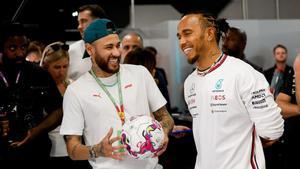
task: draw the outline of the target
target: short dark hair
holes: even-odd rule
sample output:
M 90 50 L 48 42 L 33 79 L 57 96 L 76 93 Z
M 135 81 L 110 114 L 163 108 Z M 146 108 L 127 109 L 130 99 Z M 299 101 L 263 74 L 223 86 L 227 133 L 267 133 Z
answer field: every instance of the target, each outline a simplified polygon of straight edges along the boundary
M 87 10 L 91 12 L 91 17 L 95 18 L 93 19 L 98 18 L 107 18 L 107 16 L 103 8 L 97 4 L 88 4 L 86 5 L 80 6 L 78 10 L 79 13 L 84 11 Z
M 153 52 L 154 55 L 157 55 L 157 51 L 155 47 L 151 46 L 147 46 L 146 48 L 145 46 L 145 50 L 149 50 L 149 51 Z
M 154 54 L 150 51 L 144 48 L 137 48 L 137 49 L 130 51 L 125 58 L 124 62 L 125 64 L 129 64 L 142 65 L 146 67 L 150 73 L 155 69 L 156 65 L 156 59 Z
M 204 23 L 206 27 L 211 26 L 215 27 L 217 31 L 216 34 L 216 39 L 218 44 L 222 35 L 222 34 L 226 34 L 230 26 L 229 25 L 225 18 L 223 18 L 217 19 L 217 18 L 214 14 L 204 11 L 190 11 L 186 13 L 181 17 L 183 17 L 187 15 L 198 15 L 203 17 L 204 19 L 205 17 Z
M 283 48 L 286 52 L 287 54 L 288 52 L 287 48 L 283 45 L 281 44 L 277 44 L 273 49 L 273 54 L 275 54 L 276 49 L 279 48 Z
M 237 35 L 238 35 L 240 41 L 246 44 L 247 40 L 247 36 L 246 32 L 238 28 L 234 27 L 230 27 L 228 31 L 229 31 L 236 34 Z
M 19 23 L 13 23 L 9 22 L 11 23 L 5 23 L 1 26 L 0 31 L 0 50 L 3 51 L 4 44 L 6 40 L 10 37 L 17 36 L 26 36 L 27 38 L 27 32 L 23 24 Z

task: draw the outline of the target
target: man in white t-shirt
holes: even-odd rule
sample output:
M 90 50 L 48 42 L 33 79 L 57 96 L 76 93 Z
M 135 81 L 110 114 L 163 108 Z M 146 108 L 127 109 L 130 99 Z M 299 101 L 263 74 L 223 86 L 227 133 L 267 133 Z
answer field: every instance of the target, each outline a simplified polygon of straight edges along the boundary
M 264 76 L 249 65 L 239 59 L 223 54 L 218 45 L 219 40 L 221 33 L 226 33 L 229 27 L 225 19 L 217 20 L 214 16 L 199 12 L 195 12 L 184 15 L 180 21 L 177 28 L 180 47 L 190 63 L 196 63 L 197 69 L 189 75 L 184 84 L 184 96 L 190 112 L 193 118 L 193 132 L 197 151 L 197 155 L 195 169 L 265 169 L 265 163 L 262 145 L 262 141 L 266 146 L 271 144 L 281 136 L 283 132 L 283 120 L 280 114 L 281 110 L 274 101 L 273 96 L 269 90 L 269 86 Z
M 118 151 L 125 146 L 118 144 L 120 138 L 117 133 L 122 130 L 122 125 L 126 119 L 136 115 L 146 115 L 150 116 L 152 111 L 154 116 L 162 125 L 165 135 L 161 149 L 156 155 L 160 155 L 166 150 L 168 141 L 168 134 L 172 130 L 174 123 L 165 106 L 166 101 L 160 92 L 153 78 L 145 67 L 133 65 L 120 65 L 120 41 L 115 29 L 114 25 L 110 20 L 104 19 L 97 19 L 90 24 L 84 32 L 84 39 L 86 46 L 86 54 L 90 54 L 92 61 L 92 66 L 91 70 L 69 85 L 65 93 L 63 102 L 64 114 L 60 132 L 61 134 L 66 136 L 68 153 L 71 158 L 75 160 L 83 160 L 88 159 L 93 168 L 102 169 L 153 169 L 157 167 L 157 157 L 150 158 L 142 160 L 136 160 L 125 155 L 126 153 Z M 86 146 L 80 143 L 83 136 Z
M 82 39 L 71 44 L 69 49 L 70 61 L 68 73 L 68 77 L 73 80 L 77 79 L 86 72 L 91 69 L 91 65 L 92 65 L 90 57 L 83 57 L 85 49 L 84 42 Z M 83 33 L 86 28 L 93 20 L 101 18 L 106 18 L 106 16 L 105 12 L 99 5 L 95 4 L 87 4 L 89 5 L 84 5 L 78 8 L 78 26 L 77 28 L 81 36 L 82 37 L 83 37 Z

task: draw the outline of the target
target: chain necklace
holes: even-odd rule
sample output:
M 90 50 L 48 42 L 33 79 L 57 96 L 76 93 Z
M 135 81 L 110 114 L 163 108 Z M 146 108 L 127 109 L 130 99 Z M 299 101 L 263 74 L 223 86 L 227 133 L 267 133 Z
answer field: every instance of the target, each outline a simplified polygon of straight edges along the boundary
M 199 70 L 201 69 L 197 68 L 197 74 L 201 76 L 204 76 L 211 72 L 220 66 L 225 60 L 226 59 L 226 55 L 223 54 L 223 51 L 221 54 L 212 65 L 204 70 Z

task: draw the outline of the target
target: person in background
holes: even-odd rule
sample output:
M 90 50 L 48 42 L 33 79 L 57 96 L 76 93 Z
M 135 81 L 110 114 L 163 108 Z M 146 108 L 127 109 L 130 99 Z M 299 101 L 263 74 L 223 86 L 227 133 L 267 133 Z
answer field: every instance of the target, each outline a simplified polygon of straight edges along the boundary
M 62 117 L 62 98 L 53 80 L 48 72 L 39 67 L 35 64 L 25 60 L 29 41 L 26 35 L 26 31 L 23 25 L 19 23 L 6 23 L 1 29 L 1 36 L 0 43 L 2 56 L 0 63 L 0 129 L 1 133 L 0 138 L 0 158 L 1 168 L 41 168 L 41 162 L 46 169 L 49 165 L 49 156 L 51 145 L 48 135 L 48 132 L 54 129 L 60 124 Z
M 280 144 L 282 148 L 277 151 L 273 156 L 278 158 L 273 158 L 270 162 L 271 169 L 295 169 L 300 167 L 299 163 L 298 154 L 300 150 L 300 146 L 299 144 L 300 140 L 300 136 L 299 132 L 300 128 L 300 124 L 299 93 L 300 93 L 299 89 L 300 83 L 299 85 L 300 77 L 300 55 L 298 55 L 294 62 L 294 76 L 287 76 L 276 99 L 276 101 L 282 110 L 282 114 L 285 120 L 284 131 Z
M 191 12 L 183 16 L 179 22 L 177 29 L 177 36 L 179 41 L 179 45 L 186 57 L 189 63 L 196 64 L 197 68 L 187 78 L 184 83 L 184 97 L 190 113 L 193 118 L 193 132 L 197 151 L 197 155 L 195 169 L 235 169 L 256 168 L 265 169 L 265 162 L 262 144 L 262 139 L 264 144 L 272 144 L 283 134 L 283 120 L 280 114 L 281 110 L 275 102 L 272 95 L 269 90 L 269 86 L 264 76 L 247 63 L 239 59 L 224 54 L 219 48 L 219 41 L 221 36 L 227 33 L 229 26 L 225 19 L 217 19 L 213 15 L 202 12 Z
M 55 42 L 48 45 L 43 52 L 42 57 L 42 61 L 40 62 L 40 66 L 47 70 L 55 81 L 58 89 L 63 97 L 65 91 L 67 87 L 71 82 L 72 80 L 69 78 L 67 78 L 67 73 L 69 65 L 69 52 L 68 54 L 69 45 L 66 44 L 62 42 Z
M 151 46 L 147 46 L 146 48 L 145 46 L 145 50 L 147 50 L 153 53 L 154 58 L 151 58 L 153 61 L 155 65 L 154 64 L 153 74 L 154 74 L 153 76 L 160 90 L 166 99 L 167 101 L 167 108 L 170 113 L 171 111 L 171 105 L 170 101 L 169 94 L 167 86 L 168 86 L 168 82 L 167 79 L 166 74 L 163 68 L 160 68 L 156 66 L 157 64 L 157 60 L 156 55 L 157 57 L 157 51 L 155 47 Z
M 284 93 L 290 96 L 292 94 L 288 92 L 285 90 L 293 87 L 290 86 L 292 83 L 291 79 L 292 80 L 294 75 L 294 71 L 292 67 L 286 64 L 287 59 L 288 55 L 288 51 L 286 47 L 284 45 L 278 44 L 273 48 L 273 56 L 275 61 L 275 65 L 272 67 L 268 69 L 263 72 L 270 86 L 270 91 L 273 93 L 275 101 L 280 92 L 282 92 L 281 97 L 280 95 L 279 103 L 283 103 L 285 101 L 283 92 Z M 284 163 L 285 159 L 284 154 L 284 149 L 285 145 L 284 141 L 284 137 L 281 138 L 281 139 L 270 147 L 265 148 L 264 150 L 266 159 L 266 163 L 267 169 L 280 169 L 284 167 Z M 285 107 L 284 109 L 283 107 L 283 115 L 285 118 L 286 111 Z M 288 104 L 292 104 L 296 105 L 297 104 L 293 101 Z M 286 89 L 281 89 L 282 87 Z M 278 104 L 281 105 L 282 108 L 282 104 Z M 285 85 L 283 84 L 286 83 Z
M 68 54 L 69 45 L 59 41 L 50 44 L 46 46 L 43 52 L 42 57 L 40 64 L 41 67 L 48 71 L 56 83 L 56 85 L 59 90 L 61 95 L 63 96 L 67 87 L 73 80 L 67 77 L 67 73 L 69 65 L 69 52 Z M 51 164 L 50 164 L 53 168 L 57 167 L 78 169 L 81 168 L 87 168 L 90 166 L 86 161 L 85 164 L 87 166 L 84 166 L 84 161 L 74 161 L 69 158 L 67 153 L 66 144 L 62 135 L 59 134 L 60 126 L 57 127 L 57 128 L 48 133 L 50 139 L 52 144 L 50 155 L 51 159 Z
M 222 47 L 222 51 L 226 54 L 240 59 L 251 65 L 253 68 L 262 73 L 263 71 L 263 69 L 246 59 L 246 57 L 244 51 L 246 47 L 247 41 L 247 37 L 246 32 L 243 31 L 235 27 L 231 27 L 227 30 L 229 31 L 224 35 Z
M 27 61 L 33 62 L 39 64 L 41 59 L 43 50 L 44 50 L 45 46 L 43 43 L 44 42 L 38 41 L 31 41 L 29 44 L 28 50 L 26 58 Z
M 123 63 L 126 57 L 129 52 L 138 48 L 143 48 L 143 39 L 141 35 L 135 32 L 130 32 L 123 36 L 121 43 L 121 63 Z
M 84 42 L 82 39 L 75 42 L 70 45 L 69 53 L 70 57 L 70 64 L 68 72 L 68 77 L 69 77 L 74 80 L 78 79 L 80 76 L 90 70 L 92 64 L 91 61 L 90 57 L 88 55 L 84 57 L 85 45 L 84 47 Z M 77 28 L 81 36 L 82 37 L 83 37 L 83 33 L 86 28 L 93 20 L 101 18 L 106 18 L 106 16 L 105 12 L 99 5 L 95 4 L 89 4 L 79 7 L 78 12 L 78 16 L 77 20 L 78 22 L 78 26 Z
M 294 75 L 294 72 L 292 67 L 286 64 L 287 59 L 288 55 L 288 51 L 286 47 L 284 45 L 278 44 L 273 49 L 273 56 L 275 60 L 275 65 L 272 67 L 268 69 L 263 72 L 266 78 L 270 85 L 270 90 L 273 93 L 275 100 L 280 91 L 280 89 L 286 78 L 291 77 Z
M 127 153 L 121 151 L 125 146 L 120 144 L 120 132 L 126 119 L 136 115 L 145 115 L 150 116 L 153 111 L 154 118 L 161 123 L 165 134 L 164 140 L 159 152 L 156 154 L 159 156 L 166 150 L 168 142 L 168 135 L 172 130 L 174 123 L 165 106 L 166 101 L 156 85 L 153 78 L 147 69 L 141 66 L 124 64 L 120 64 L 121 53 L 120 52 L 120 40 L 113 22 L 107 19 L 96 19 L 84 30 L 84 38 L 87 54 L 91 56 L 92 62 L 92 66 L 91 70 L 69 85 L 64 96 L 64 114 L 60 132 L 61 134 L 66 136 L 68 153 L 71 158 L 75 160 L 86 160 L 88 159 L 93 168 L 102 169 L 110 168 L 111 169 L 153 169 L 158 167 L 158 160 L 156 156 L 143 160 L 137 160 L 124 155 Z M 86 145 L 81 144 L 82 136 L 85 140 Z

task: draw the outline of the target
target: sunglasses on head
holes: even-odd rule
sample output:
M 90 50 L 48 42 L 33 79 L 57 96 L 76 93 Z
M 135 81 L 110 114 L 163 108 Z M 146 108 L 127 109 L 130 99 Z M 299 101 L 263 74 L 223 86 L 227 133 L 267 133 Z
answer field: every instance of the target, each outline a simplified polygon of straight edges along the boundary
M 69 49 L 69 45 L 67 44 L 54 44 L 50 46 L 51 49 L 52 47 L 53 51 L 59 51 L 57 50 L 61 49 L 65 51 L 68 51 Z

